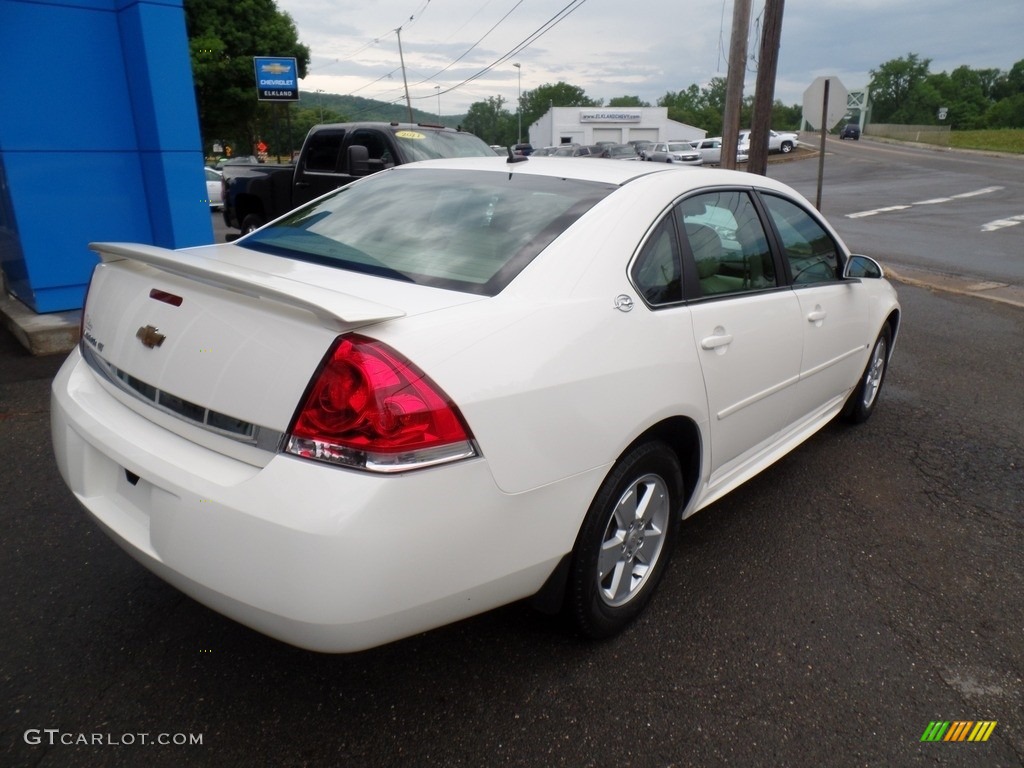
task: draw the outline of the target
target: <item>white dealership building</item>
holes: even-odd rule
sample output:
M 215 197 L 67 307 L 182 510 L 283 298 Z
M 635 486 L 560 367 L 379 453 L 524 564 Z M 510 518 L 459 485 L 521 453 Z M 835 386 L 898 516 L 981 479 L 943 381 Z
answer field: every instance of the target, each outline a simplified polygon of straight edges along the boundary
M 706 135 L 706 130 L 668 119 L 668 107 L 596 107 L 552 107 L 548 112 L 529 127 L 529 140 L 534 148 L 565 144 L 594 144 L 604 141 L 623 143 L 640 140 L 655 141 L 704 139 Z

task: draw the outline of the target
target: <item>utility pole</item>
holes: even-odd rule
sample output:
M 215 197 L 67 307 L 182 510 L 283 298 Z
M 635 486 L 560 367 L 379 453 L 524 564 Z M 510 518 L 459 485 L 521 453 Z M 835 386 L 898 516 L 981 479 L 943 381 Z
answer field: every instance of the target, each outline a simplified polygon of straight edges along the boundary
M 781 36 L 784 0 L 766 0 L 758 69 L 753 106 L 753 118 L 751 129 L 749 158 L 747 168 L 748 172 L 766 175 L 767 169 L 768 142 Z
M 738 144 L 738 137 L 747 57 L 751 0 L 735 0 L 726 86 L 726 101 L 724 109 L 722 142 L 721 167 L 735 170 Z
M 395 30 L 397 35 L 400 60 L 403 76 L 403 80 L 408 112 L 408 123 L 414 123 L 413 115 L 409 93 L 405 67 L 404 62 L 404 56 L 402 52 L 401 39 L 400 35 L 401 27 L 400 27 Z
M 517 89 L 517 105 L 518 129 L 516 142 L 517 144 L 522 142 L 522 116 L 521 93 L 521 63 L 514 63 L 513 65 L 517 70 L 517 80 L 518 84 Z

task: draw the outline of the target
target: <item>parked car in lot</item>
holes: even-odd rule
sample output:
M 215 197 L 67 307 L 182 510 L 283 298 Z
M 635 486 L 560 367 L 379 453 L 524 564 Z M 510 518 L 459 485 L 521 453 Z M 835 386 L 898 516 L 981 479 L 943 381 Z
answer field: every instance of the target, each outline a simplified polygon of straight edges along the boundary
M 603 153 L 604 147 L 597 145 L 580 145 L 572 144 L 559 146 L 552 155 L 558 157 L 576 157 L 599 156 Z
M 604 156 L 613 159 L 634 161 L 640 159 L 632 145 L 626 144 L 614 144 L 606 147 Z
M 691 142 L 691 145 L 700 153 L 705 164 L 721 164 L 721 156 L 722 140 L 720 136 L 712 138 Z M 750 159 L 747 153 L 738 149 L 737 154 L 737 162 L 740 163 L 746 162 Z
M 798 141 L 798 134 L 789 132 L 781 133 L 770 129 L 768 137 L 768 152 L 788 154 L 796 148 Z M 749 130 L 740 131 L 738 142 L 738 151 L 749 156 L 751 131 Z
M 660 142 L 656 143 L 645 151 L 644 158 L 649 161 L 657 162 L 678 163 L 689 165 L 702 165 L 703 161 L 700 152 L 695 149 L 686 141 L 673 141 L 669 142 Z
M 428 159 L 465 156 L 493 156 L 495 150 L 473 134 L 437 125 L 368 122 L 321 124 L 311 128 L 294 163 L 282 165 L 265 164 L 229 166 L 224 173 L 223 218 L 228 227 L 237 228 L 244 234 L 323 194 L 370 174 L 401 164 Z
M 626 142 L 634 147 L 637 155 L 642 159 L 646 159 L 646 152 L 652 148 L 655 143 L 654 141 L 640 140 L 633 140 L 635 141 Z
M 236 165 L 256 165 L 260 163 L 259 158 L 253 154 L 246 156 L 236 156 L 221 158 L 216 161 L 213 167 L 215 170 L 222 171 L 224 167 Z
M 52 384 L 52 442 L 61 476 L 98 526 L 139 562 L 196 600 L 261 632 L 305 648 L 341 653 L 375 646 L 528 597 L 544 610 L 564 612 L 587 637 L 606 637 L 624 628 L 644 610 L 672 554 L 680 523 L 779 459 L 836 417 L 864 422 L 875 408 L 899 328 L 900 306 L 878 263 L 851 252 L 810 203 L 785 185 L 761 175 L 648 163 L 589 163 L 553 158 L 515 162 L 493 156 L 408 163 L 353 182 L 232 243 L 172 251 L 144 244 L 94 243 L 99 257 L 84 304 L 82 339 Z
M 222 191 L 222 173 L 210 167 L 205 167 L 205 176 L 207 199 L 211 210 L 218 210 L 223 206 Z
M 861 132 L 859 125 L 855 123 L 847 123 L 842 129 L 839 135 L 840 140 L 850 139 L 853 140 L 859 140 Z

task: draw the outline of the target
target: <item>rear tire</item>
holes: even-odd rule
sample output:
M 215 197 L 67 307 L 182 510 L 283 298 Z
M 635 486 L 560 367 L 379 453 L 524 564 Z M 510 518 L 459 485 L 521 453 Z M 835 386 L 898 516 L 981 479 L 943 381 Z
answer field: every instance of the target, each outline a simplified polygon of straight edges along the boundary
M 841 414 L 842 419 L 852 424 L 859 424 L 867 421 L 875 409 L 887 369 L 892 340 L 891 328 L 885 324 L 873 347 L 865 370 L 846 403 Z
M 670 559 L 679 527 L 683 488 L 682 474 L 676 454 L 664 443 L 653 442 L 636 446 L 616 464 L 600 488 L 584 520 L 574 549 L 565 606 L 576 627 L 584 636 L 594 639 L 609 637 L 621 631 L 641 613 L 651 598 Z

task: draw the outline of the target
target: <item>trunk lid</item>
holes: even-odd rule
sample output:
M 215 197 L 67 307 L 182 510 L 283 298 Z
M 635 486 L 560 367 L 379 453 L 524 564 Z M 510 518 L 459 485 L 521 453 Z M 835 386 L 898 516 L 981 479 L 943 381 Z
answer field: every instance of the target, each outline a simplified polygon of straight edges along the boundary
M 229 244 L 179 251 L 138 244 L 99 243 L 90 245 L 103 259 L 94 272 L 83 316 L 83 353 L 93 369 L 130 399 L 137 411 L 185 436 L 194 437 L 196 427 L 204 429 L 203 444 L 222 439 L 252 443 L 267 449 L 275 449 L 326 350 L 340 333 L 474 300 L 481 297 L 407 284 L 252 252 Z

